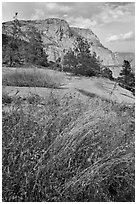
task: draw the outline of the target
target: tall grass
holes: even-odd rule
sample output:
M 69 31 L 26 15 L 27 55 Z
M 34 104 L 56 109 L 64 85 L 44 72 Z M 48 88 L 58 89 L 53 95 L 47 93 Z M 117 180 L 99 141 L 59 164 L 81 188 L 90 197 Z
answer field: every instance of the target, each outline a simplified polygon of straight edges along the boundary
M 10 104 L 15 108 L 8 111 L 3 111 L 3 201 L 9 202 L 19 202 L 24 201 L 28 202 L 53 201 L 59 202 L 86 201 L 90 202 L 117 201 L 134 201 L 134 119 L 134 107 L 130 107 L 109 102 L 96 97 L 86 102 L 83 102 L 73 94 L 68 94 L 61 98 L 51 93 L 45 100 L 44 105 L 40 105 L 40 101 L 44 99 L 39 99 L 39 103 L 14 103 Z
M 14 71 L 8 72 L 3 74 L 2 83 L 5 86 L 9 86 L 32 87 L 41 87 L 54 88 L 58 88 L 62 82 L 62 77 L 56 74 L 55 75 L 47 73 L 41 72 L 40 70 L 34 69 L 35 70 L 31 69 L 32 70 L 28 69 L 27 71 L 27 69 L 24 71 Z

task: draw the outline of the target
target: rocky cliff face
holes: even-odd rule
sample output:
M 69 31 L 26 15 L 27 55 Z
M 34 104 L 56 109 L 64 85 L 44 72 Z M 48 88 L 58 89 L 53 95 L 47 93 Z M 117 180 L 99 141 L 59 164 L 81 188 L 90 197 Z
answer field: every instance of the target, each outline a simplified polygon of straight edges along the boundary
M 70 27 L 68 23 L 64 20 L 54 18 L 50 18 L 50 19 L 43 20 L 27 21 L 20 21 L 21 26 L 21 30 L 24 32 L 28 29 L 29 29 L 33 26 L 37 28 L 41 34 L 42 39 L 45 51 L 49 56 L 49 58 L 48 56 L 49 61 L 56 61 L 60 56 L 62 60 L 64 55 L 69 49 L 73 48 L 75 41 L 78 36 L 81 36 L 87 40 L 90 46 L 90 49 L 91 53 L 96 52 L 97 56 L 99 56 L 100 60 L 101 60 L 103 65 L 116 65 L 120 63 L 122 63 L 123 59 L 119 55 L 114 53 L 110 50 L 104 47 L 101 43 L 98 37 L 89 29 L 84 29 L 80 28 Z M 10 35 L 11 29 L 11 22 L 5 22 L 7 23 L 3 23 L 2 29 L 2 33 Z

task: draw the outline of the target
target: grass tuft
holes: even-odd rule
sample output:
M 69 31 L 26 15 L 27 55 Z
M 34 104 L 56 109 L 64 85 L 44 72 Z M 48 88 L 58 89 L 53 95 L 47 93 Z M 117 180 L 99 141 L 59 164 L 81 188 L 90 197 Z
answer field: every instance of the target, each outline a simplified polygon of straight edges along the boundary
M 61 85 L 62 81 L 61 77 L 60 76 L 46 73 L 44 73 L 38 70 L 28 69 L 27 71 L 27 69 L 24 71 L 17 71 L 8 72 L 4 74 L 3 75 L 2 82 L 3 86 L 11 86 L 28 87 L 42 87 L 53 88 L 57 88 Z
M 128 107 L 100 99 L 99 97 L 94 97 L 85 102 L 81 101 L 75 94 L 67 94 L 62 98 L 52 93 L 46 99 L 33 100 L 33 104 L 29 102 L 30 98 L 25 102 L 22 101 L 20 104 L 12 103 L 10 111 L 3 111 L 3 155 L 3 189 L 2 193 L 4 202 L 39 202 L 43 201 L 58 202 L 111 202 L 122 202 L 127 201 L 132 203 L 135 199 L 134 183 L 135 179 L 134 164 L 134 131 L 135 127 L 134 118 L 134 107 Z M 42 100 L 44 105 L 39 105 Z

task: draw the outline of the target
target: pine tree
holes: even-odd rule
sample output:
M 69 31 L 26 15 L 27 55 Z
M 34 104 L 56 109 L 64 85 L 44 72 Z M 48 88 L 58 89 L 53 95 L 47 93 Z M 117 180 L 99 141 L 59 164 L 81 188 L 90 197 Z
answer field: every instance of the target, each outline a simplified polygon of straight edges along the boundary
M 135 93 L 135 74 L 133 72 L 130 64 L 129 61 L 125 60 L 124 61 L 122 67 L 123 68 L 121 72 L 120 71 L 120 76 L 118 78 L 119 85 L 128 90 L 130 90 L 134 95 Z
M 64 70 L 66 70 L 66 67 L 72 72 L 76 74 L 76 75 L 79 74 L 86 76 L 98 76 L 100 73 L 100 63 L 98 59 L 97 58 L 96 53 L 92 53 L 94 54 L 92 56 L 90 52 L 90 47 L 87 41 L 80 37 L 78 37 L 75 44 L 74 48 L 65 55 L 64 60 Z
M 73 50 L 70 49 L 65 55 L 63 61 L 63 71 L 67 71 L 70 72 L 75 73 L 77 65 L 78 62 L 75 54 Z

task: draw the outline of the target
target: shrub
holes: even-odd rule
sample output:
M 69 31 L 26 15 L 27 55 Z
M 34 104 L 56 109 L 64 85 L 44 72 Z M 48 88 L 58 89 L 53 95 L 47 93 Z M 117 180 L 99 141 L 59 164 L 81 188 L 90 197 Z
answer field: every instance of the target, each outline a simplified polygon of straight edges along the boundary
M 2 93 L 2 104 L 10 104 L 12 101 L 12 97 L 10 96 L 3 90 Z
M 29 104 L 39 104 L 41 101 L 41 97 L 39 95 L 35 94 L 32 94 L 26 98 L 26 99 Z
M 66 202 L 79 201 L 98 202 L 127 201 L 131 202 L 134 201 L 134 174 L 135 176 L 134 167 L 134 107 L 127 107 L 114 103 L 108 102 L 99 98 L 95 97 L 90 100 L 83 102 L 73 94 L 67 95 L 62 98 L 51 93 L 45 100 L 45 105 L 40 107 L 37 103 L 25 105 L 23 103 L 18 106 L 11 104 L 16 107 L 10 112 L 3 112 L 3 149 L 2 147 L 3 155 L 3 192 L 3 201 L 8 202 L 34 202 L 47 201 Z
M 102 68 L 101 72 L 101 76 L 107 78 L 111 80 L 114 80 L 112 72 L 108 67 L 104 67 L 106 68 Z

